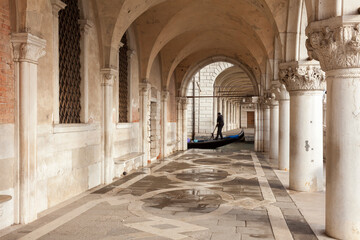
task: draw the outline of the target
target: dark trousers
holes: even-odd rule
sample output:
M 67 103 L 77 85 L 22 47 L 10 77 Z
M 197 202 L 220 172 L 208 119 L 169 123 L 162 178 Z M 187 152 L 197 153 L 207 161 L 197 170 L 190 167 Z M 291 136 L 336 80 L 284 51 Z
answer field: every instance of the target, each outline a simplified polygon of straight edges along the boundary
M 223 125 L 219 125 L 218 128 L 217 135 L 215 139 L 218 139 L 219 135 L 222 140 L 223 138 L 222 131 Z

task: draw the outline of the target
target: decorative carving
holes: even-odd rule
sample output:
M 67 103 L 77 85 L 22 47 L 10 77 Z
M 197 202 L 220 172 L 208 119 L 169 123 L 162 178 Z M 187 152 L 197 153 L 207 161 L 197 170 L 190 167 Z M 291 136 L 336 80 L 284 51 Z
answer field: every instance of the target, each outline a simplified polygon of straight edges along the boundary
M 144 82 L 140 82 L 139 85 L 139 89 L 140 95 L 145 96 L 143 95 L 148 95 L 151 88 L 151 84 L 147 81 L 145 80 Z
M 118 72 L 113 69 L 102 69 L 101 72 L 102 73 L 101 84 L 103 86 L 113 86 L 114 83 L 116 79 L 116 73 Z
M 38 60 L 43 56 L 45 56 L 46 52 L 45 50 L 46 42 L 46 41 L 28 33 L 18 33 L 12 35 L 12 40 L 14 56 L 14 61 L 27 61 L 32 62 L 37 64 Z
M 166 102 L 168 99 L 169 95 L 169 91 L 165 90 L 163 91 L 162 92 L 162 101 Z
M 280 68 L 279 73 L 281 83 L 285 84 L 287 91 L 301 91 L 312 90 L 325 90 L 325 73 L 321 69 L 319 65 L 306 62 L 305 63 L 297 62 L 292 62 L 290 63 L 286 63 L 280 64 Z
M 337 69 L 352 68 L 360 68 L 360 18 L 357 18 L 359 22 L 354 22 L 354 18 L 350 18 L 343 16 L 321 21 L 310 23 L 306 30 L 307 37 L 306 46 L 308 50 L 309 57 L 316 60 L 320 61 L 321 67 L 324 71 L 326 71 Z
M 278 87 L 273 90 L 275 95 L 276 95 L 277 100 L 281 101 L 285 100 L 289 100 L 290 98 L 289 93 L 286 89 L 286 86 L 284 84 L 280 84 L 282 85 Z

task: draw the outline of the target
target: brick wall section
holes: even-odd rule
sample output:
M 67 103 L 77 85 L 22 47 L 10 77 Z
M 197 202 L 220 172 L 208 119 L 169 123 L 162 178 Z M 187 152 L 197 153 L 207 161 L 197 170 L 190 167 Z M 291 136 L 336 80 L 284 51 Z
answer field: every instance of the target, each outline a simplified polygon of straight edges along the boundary
M 14 123 L 15 94 L 14 81 L 14 72 L 12 56 L 11 50 L 10 35 L 11 30 L 10 23 L 10 10 L 9 1 L 5 0 L 0 2 L 0 124 L 10 123 Z

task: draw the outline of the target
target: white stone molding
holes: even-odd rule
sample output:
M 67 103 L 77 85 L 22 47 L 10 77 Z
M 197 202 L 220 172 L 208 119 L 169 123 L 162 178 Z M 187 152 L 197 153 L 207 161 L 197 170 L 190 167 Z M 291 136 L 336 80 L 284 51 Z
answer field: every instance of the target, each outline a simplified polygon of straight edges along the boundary
M 18 102 L 17 109 L 17 121 L 19 137 L 18 141 L 19 145 L 17 155 L 19 160 L 16 166 L 19 170 L 17 191 L 15 199 L 15 208 L 19 209 L 20 216 L 15 216 L 16 222 L 23 223 L 28 223 L 36 219 L 38 211 L 36 202 L 37 180 L 37 127 L 37 86 L 38 76 L 37 72 L 38 66 L 37 66 L 39 58 L 45 55 L 45 50 L 46 41 L 29 33 L 16 33 L 11 35 L 11 41 L 13 46 L 15 67 L 16 90 Z
M 324 71 L 339 69 L 354 68 L 360 68 L 360 15 L 349 15 L 347 16 L 340 16 L 321 21 L 312 22 L 306 29 L 306 34 L 308 37 L 306 44 L 310 58 L 320 61 L 321 67 Z
M 280 82 L 285 84 L 286 88 L 289 92 L 294 91 L 305 91 L 324 90 L 326 85 L 325 80 L 325 73 L 321 70 L 320 65 L 312 61 L 296 62 L 291 62 L 281 63 L 279 72 Z

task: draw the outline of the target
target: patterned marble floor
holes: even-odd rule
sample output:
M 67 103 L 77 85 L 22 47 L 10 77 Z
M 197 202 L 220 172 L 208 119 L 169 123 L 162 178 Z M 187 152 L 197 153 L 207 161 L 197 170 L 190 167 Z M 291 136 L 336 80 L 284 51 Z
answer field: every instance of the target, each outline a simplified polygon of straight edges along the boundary
M 317 238 L 292 200 L 263 155 L 250 151 L 251 146 L 247 143 L 235 143 L 217 150 L 192 150 L 177 154 L 142 171 L 132 173 L 107 186 L 98 189 L 57 210 L 50 213 L 30 224 L 20 227 L 0 238 L 2 240 L 16 239 L 27 240 L 33 239 L 50 240 L 86 239 L 127 240 L 133 239 L 146 240 L 180 239 L 187 240 L 203 239 L 210 240 L 249 240 L 253 239 L 302 240 L 311 240 Z

